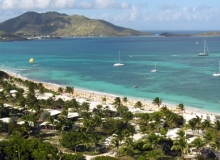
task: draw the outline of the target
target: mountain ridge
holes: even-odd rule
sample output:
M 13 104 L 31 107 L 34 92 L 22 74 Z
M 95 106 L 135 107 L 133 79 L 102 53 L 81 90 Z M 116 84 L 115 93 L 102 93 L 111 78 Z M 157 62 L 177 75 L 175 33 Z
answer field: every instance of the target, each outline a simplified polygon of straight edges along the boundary
M 122 36 L 131 36 L 152 35 L 149 33 L 143 32 L 131 29 L 118 26 L 103 20 L 91 19 L 81 15 L 71 15 L 63 14 L 56 12 L 37 13 L 35 12 L 27 12 L 19 16 L 0 23 L 0 30 L 4 31 L 11 34 L 31 36 L 42 35 L 65 36 Z

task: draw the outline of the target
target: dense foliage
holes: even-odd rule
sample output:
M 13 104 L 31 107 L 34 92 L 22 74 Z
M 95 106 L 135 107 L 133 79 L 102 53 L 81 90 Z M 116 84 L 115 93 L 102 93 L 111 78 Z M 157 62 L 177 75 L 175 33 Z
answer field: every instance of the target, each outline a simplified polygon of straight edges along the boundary
M 74 155 L 64 154 L 58 151 L 56 147 L 55 147 L 49 143 L 45 142 L 41 142 L 38 138 L 26 139 L 22 138 L 19 134 L 18 132 L 11 137 L 7 140 L 0 141 L 0 160 L 9 159 L 17 160 L 15 159 L 24 160 L 50 160 L 57 160 L 62 158 L 64 160 L 84 160 L 84 157 L 81 155 L 77 155 L 79 154 Z
M 151 113 L 137 112 L 139 113 L 132 113 L 127 106 L 128 101 L 127 97 L 122 98 L 116 97 L 113 103 L 114 109 L 111 109 L 106 103 L 106 99 L 102 99 L 104 104 L 99 104 L 91 109 L 89 99 L 81 104 L 73 98 L 69 100 L 56 99 L 56 96 L 64 92 L 70 96 L 74 95 L 74 87 L 59 88 L 57 92 L 46 89 L 42 83 L 35 83 L 30 81 L 13 78 L 4 73 L 0 72 L 0 88 L 3 88 L 0 92 L 0 119 L 0 132 L 4 137 L 0 144 L 0 159 L 34 159 L 45 160 L 50 159 L 54 160 L 58 159 L 67 160 L 71 159 L 80 160 L 85 160 L 85 154 L 98 155 L 110 152 L 119 159 L 138 159 L 179 158 L 196 151 L 196 156 L 201 154 L 204 149 L 208 149 L 208 153 L 213 152 L 212 156 L 215 155 L 213 151 L 220 151 L 220 120 L 213 122 L 209 121 L 197 116 L 186 122 L 183 117 L 185 109 L 182 103 L 177 106 L 179 113 L 176 113 L 170 110 L 166 106 L 162 106 L 162 99 L 156 97 L 152 102 L 158 110 Z M 49 91 L 53 96 L 47 99 L 38 99 L 37 95 L 42 94 Z M 174 139 L 166 135 L 170 129 L 179 128 Z M 139 101 L 133 106 L 139 110 L 143 109 L 143 104 Z M 98 160 L 103 158 L 110 159 L 116 159 L 116 158 L 105 156 L 99 156 L 93 159 Z M 50 110 L 54 109 L 61 112 L 57 115 L 51 115 Z M 142 135 L 138 140 L 134 139 L 134 135 L 138 133 Z M 69 117 L 69 113 L 73 113 L 77 116 Z M 195 137 L 190 143 L 187 139 Z M 208 155 L 204 151 L 204 156 L 209 157 Z M 16 90 L 16 93 L 12 93 L 11 90 Z M 4 119 L 10 119 L 7 123 Z M 68 150 L 64 153 L 62 150 Z

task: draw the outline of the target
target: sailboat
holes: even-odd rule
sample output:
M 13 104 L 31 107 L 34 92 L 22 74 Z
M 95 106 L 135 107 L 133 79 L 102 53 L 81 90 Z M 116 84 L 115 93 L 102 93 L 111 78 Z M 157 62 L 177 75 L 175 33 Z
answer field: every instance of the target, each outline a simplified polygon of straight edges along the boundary
M 214 73 L 213 76 L 220 76 L 220 60 L 219 63 L 219 72 L 218 73 Z
M 208 56 L 209 54 L 208 47 L 205 39 L 204 42 L 204 51 L 198 54 L 198 56 Z
M 119 66 L 123 66 L 125 64 L 121 63 L 120 62 L 120 50 L 119 53 L 119 61 L 112 66 L 117 66 L 115 67 Z
M 156 61 L 155 63 L 155 68 L 150 71 L 153 72 L 157 72 L 158 70 L 156 68 Z

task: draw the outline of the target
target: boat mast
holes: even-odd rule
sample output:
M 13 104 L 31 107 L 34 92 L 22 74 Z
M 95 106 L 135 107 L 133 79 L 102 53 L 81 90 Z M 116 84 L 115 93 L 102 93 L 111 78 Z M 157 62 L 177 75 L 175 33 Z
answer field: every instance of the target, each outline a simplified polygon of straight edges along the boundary
M 219 74 L 220 72 L 220 60 L 219 62 Z
M 120 61 L 120 50 L 119 52 L 119 63 Z

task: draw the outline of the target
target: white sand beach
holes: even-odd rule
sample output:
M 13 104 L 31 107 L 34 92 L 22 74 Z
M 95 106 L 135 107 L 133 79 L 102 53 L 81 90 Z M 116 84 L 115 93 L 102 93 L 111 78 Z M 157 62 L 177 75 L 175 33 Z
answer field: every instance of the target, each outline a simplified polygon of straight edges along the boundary
M 98 105 L 108 105 L 110 109 L 115 110 L 115 109 L 112 104 L 113 103 L 115 98 L 118 97 L 122 98 L 126 97 L 122 95 L 120 96 L 113 95 L 111 94 L 98 92 L 96 91 L 84 90 L 76 88 L 74 88 L 74 93 L 72 94 L 66 93 L 64 92 L 63 94 L 55 96 L 56 99 L 60 98 L 64 100 L 69 100 L 73 98 L 74 98 L 80 103 L 82 103 L 86 101 L 90 103 L 90 109 L 94 108 Z M 158 110 L 158 107 L 152 104 L 152 101 L 148 100 L 143 100 L 132 98 L 127 97 L 128 101 L 127 100 L 126 104 L 123 102 L 129 109 L 132 113 L 145 112 L 151 113 Z M 213 123 L 216 119 L 216 116 L 220 115 L 219 113 L 214 113 L 200 109 L 194 108 L 189 106 L 185 106 L 185 110 L 183 114 L 183 116 L 186 121 L 187 121 L 197 116 L 198 116 L 204 120 L 206 119 L 212 121 Z M 11 76 L 16 78 L 20 78 L 24 80 L 28 80 L 32 81 L 36 83 L 42 83 L 44 86 L 46 88 L 53 91 L 57 91 L 59 87 L 63 88 L 64 91 L 66 87 L 67 86 L 63 86 L 56 84 L 44 82 L 40 82 L 22 77 L 19 75 L 12 73 L 11 73 L 4 71 L 5 72 L 9 74 Z M 172 111 L 179 114 L 182 114 L 181 112 L 177 110 L 177 106 L 176 106 L 172 104 L 162 103 L 161 106 L 166 106 Z M 45 94 L 38 95 L 37 98 L 40 99 L 46 99 L 53 96 L 52 93 L 43 93 Z M 139 100 L 143 105 L 144 106 L 140 109 L 141 108 L 135 108 L 134 106 L 136 102 L 138 102 Z M 102 99 L 106 99 L 105 101 Z
M 63 92 L 62 94 L 56 95 L 55 96 L 51 93 L 41 93 L 43 94 L 38 93 L 36 94 L 37 98 L 38 99 L 47 99 L 51 97 L 58 99 L 60 98 L 65 101 L 70 100 L 74 98 L 81 104 L 85 102 L 89 103 L 90 106 L 90 110 L 93 110 L 97 105 L 101 105 L 104 107 L 109 106 L 107 107 L 111 110 L 116 110 L 112 103 L 113 103 L 115 98 L 117 97 L 124 98 L 124 96 L 118 96 L 110 94 L 93 91 L 78 89 L 79 88 L 74 88 L 74 90 L 73 94 Z M 165 106 L 170 110 L 178 114 L 182 115 L 186 122 L 193 118 L 199 117 L 203 120 L 202 121 L 206 120 L 210 120 L 212 123 L 216 121 L 219 115 L 218 113 L 214 113 L 199 109 L 187 106 L 185 107 L 185 111 L 183 112 L 179 111 L 176 106 L 172 104 L 162 103 L 160 107 Z M 127 106 L 129 110 L 133 113 L 151 113 L 157 111 L 158 111 L 159 107 L 152 104 L 153 99 L 152 101 L 148 100 L 143 100 L 132 98 L 127 97 L 128 102 L 123 102 L 123 100 L 121 100 L 123 104 Z M 45 88 L 56 92 L 59 88 L 60 86 L 65 91 L 66 86 L 61 86 L 56 84 L 43 82 L 39 82 L 21 77 L 15 74 L 7 73 L 10 75 L 14 77 L 32 81 L 36 83 L 42 83 Z M 167 136 L 171 138 L 171 139 L 175 139 L 180 128 L 175 128 L 168 131 Z M 147 136 L 137 131 L 140 129 L 136 128 L 135 128 L 137 132 L 133 137 L 134 141 L 136 141 Z M 135 105 L 139 100 L 142 104 L 142 108 L 135 108 Z M 102 155 L 104 155 L 113 156 L 114 158 L 115 152 L 109 152 L 105 154 Z M 95 156 L 88 156 L 88 154 L 85 158 L 89 160 Z M 188 144 L 189 143 L 195 139 L 195 136 L 188 140 Z M 71 111 L 69 116 L 77 116 L 74 114 L 79 114 L 77 113 L 71 113 Z M 56 110 L 55 109 L 54 114 L 57 114 L 61 112 Z M 188 130 L 185 132 L 193 132 L 189 130 Z M 1 119 L 7 121 L 9 120 L 7 119 Z M 11 92 L 15 92 L 17 91 L 13 91 Z

